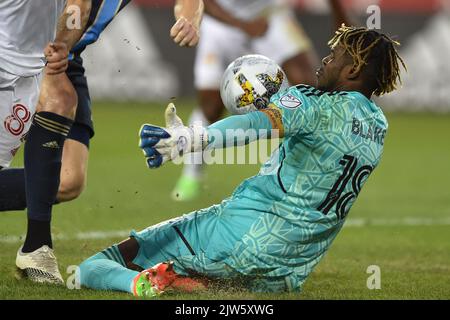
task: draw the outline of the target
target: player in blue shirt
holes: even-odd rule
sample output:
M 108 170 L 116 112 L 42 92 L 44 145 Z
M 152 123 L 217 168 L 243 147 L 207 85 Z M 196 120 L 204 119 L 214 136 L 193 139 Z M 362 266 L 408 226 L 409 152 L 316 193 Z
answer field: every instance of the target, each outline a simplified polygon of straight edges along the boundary
M 377 31 L 343 25 L 329 42 L 331 53 L 322 60 L 322 65 L 317 71 L 317 88 L 299 85 L 272 96 L 270 108 L 242 115 L 229 117 L 206 128 L 198 126 L 187 128 L 176 115 L 174 105 L 170 104 L 166 110 L 166 128 L 145 124 L 140 131 L 140 145 L 146 156 L 147 166 L 157 168 L 167 161 L 177 159 L 181 154 L 249 142 L 255 139 L 271 137 L 276 134 L 284 140 L 258 174 L 244 181 L 230 197 L 218 204 L 148 228 L 140 232 L 132 232 L 129 239 L 108 248 L 86 260 L 80 266 L 81 284 L 90 288 L 131 292 L 136 295 L 154 296 L 168 289 L 188 291 L 202 289 L 218 280 L 228 280 L 254 291 L 283 291 L 300 290 L 305 280 L 323 256 L 342 227 L 349 211 L 363 185 L 380 161 L 388 124 L 383 112 L 371 99 L 372 95 L 382 95 L 395 90 L 400 80 L 400 65 L 404 65 L 395 48 L 398 43 Z M 254 129 L 260 134 L 229 138 L 225 131 L 231 129 L 247 130 Z

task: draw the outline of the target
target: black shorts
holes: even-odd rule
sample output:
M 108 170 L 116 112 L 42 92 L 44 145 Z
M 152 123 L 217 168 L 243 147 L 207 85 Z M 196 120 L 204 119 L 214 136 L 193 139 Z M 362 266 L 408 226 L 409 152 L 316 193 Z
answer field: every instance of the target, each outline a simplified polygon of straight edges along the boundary
M 75 56 L 74 59 L 69 61 L 69 66 L 66 72 L 69 79 L 73 85 L 77 93 L 78 99 L 78 104 L 74 123 L 70 132 L 67 138 L 79 141 L 89 147 L 89 141 L 94 135 L 94 129 L 91 110 L 91 102 L 87 80 L 85 76 L 85 70 L 83 66 L 83 59 L 79 56 Z

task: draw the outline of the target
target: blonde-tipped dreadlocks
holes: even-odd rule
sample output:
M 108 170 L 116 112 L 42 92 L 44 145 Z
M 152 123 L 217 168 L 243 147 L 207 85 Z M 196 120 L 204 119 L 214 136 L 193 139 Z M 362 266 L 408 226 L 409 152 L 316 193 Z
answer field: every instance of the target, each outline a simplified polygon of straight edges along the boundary
M 406 71 L 405 64 L 399 55 L 395 47 L 400 45 L 398 42 L 381 33 L 361 27 L 349 27 L 342 24 L 328 44 L 332 49 L 340 43 L 352 58 L 356 72 L 360 71 L 363 66 L 368 65 L 369 60 L 374 61 L 376 58 L 378 66 L 374 66 L 376 81 L 376 87 L 373 93 L 378 96 L 388 93 L 396 89 L 398 83 L 401 84 L 399 61 Z

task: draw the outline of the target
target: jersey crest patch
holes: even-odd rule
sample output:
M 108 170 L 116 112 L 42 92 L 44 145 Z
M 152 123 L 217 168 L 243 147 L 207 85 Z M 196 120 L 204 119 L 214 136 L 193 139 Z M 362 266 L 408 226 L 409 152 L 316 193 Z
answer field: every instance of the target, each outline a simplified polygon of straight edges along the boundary
M 295 109 L 301 106 L 302 102 L 298 98 L 293 95 L 288 93 L 289 94 L 285 94 L 280 100 L 281 105 L 287 108 L 291 109 Z

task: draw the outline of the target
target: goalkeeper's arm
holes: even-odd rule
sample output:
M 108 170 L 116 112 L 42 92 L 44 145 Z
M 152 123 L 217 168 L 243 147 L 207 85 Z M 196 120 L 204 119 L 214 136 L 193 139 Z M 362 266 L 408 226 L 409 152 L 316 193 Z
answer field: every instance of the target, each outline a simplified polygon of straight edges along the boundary
M 259 139 L 269 139 L 278 136 L 278 131 L 273 129 L 272 124 L 268 116 L 262 112 L 250 112 L 249 114 L 230 116 L 207 127 L 207 131 L 208 143 L 207 148 L 224 148 L 234 146 L 239 146 L 244 145 Z
M 176 108 L 171 102 L 165 110 L 166 127 L 162 127 L 150 124 L 144 124 L 139 131 L 139 146 L 143 151 L 146 158 L 147 165 L 151 168 L 157 168 L 167 161 L 176 159 L 186 153 L 191 152 L 197 152 L 207 149 L 222 148 L 226 147 L 243 145 L 258 139 L 264 139 L 283 136 L 282 126 L 279 112 L 275 109 L 268 109 L 261 112 L 252 112 L 244 115 L 232 116 L 218 122 L 206 128 L 195 124 L 190 127 L 184 126 L 183 122 L 176 114 Z

